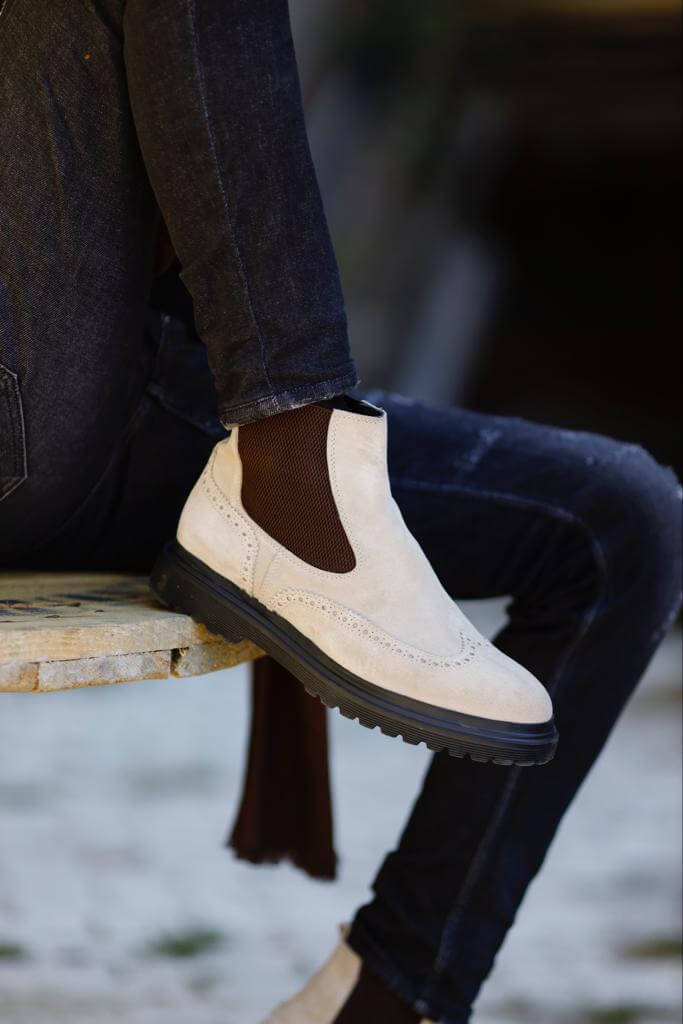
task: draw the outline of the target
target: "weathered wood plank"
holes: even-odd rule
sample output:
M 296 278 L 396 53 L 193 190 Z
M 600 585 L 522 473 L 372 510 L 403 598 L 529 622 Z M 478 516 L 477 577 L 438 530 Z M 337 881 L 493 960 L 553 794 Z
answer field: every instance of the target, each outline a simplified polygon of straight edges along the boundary
M 228 644 L 224 642 L 210 643 L 177 649 L 173 652 L 172 671 L 175 676 L 184 677 L 192 676 L 232 667 L 246 661 L 250 661 L 262 656 L 263 652 L 250 642 L 245 640 L 237 644 Z
M 74 660 L 79 658 L 134 653 L 147 650 L 170 650 L 216 640 L 209 632 L 186 616 L 168 612 L 160 612 L 150 609 L 134 615 L 123 609 L 112 612 L 103 613 L 97 620 L 75 623 L 63 617 L 59 624 L 34 622 L 6 631 L 0 622 L 0 662 L 27 660 L 35 661 Z
M 143 577 L 121 576 L 16 573 L 4 575 L 0 581 L 0 662 L 71 660 L 80 658 L 158 650 L 170 650 L 211 641 L 217 639 L 188 616 L 166 610 L 156 601 Z
M 136 681 L 147 679 L 161 679 L 169 677 L 171 665 L 171 651 L 157 651 L 153 652 L 129 654 L 39 663 L 38 692 L 45 692 Z
M 0 692 L 41 692 L 149 678 L 163 678 L 171 674 L 186 676 L 229 667 L 262 655 L 261 651 L 249 642 L 227 644 L 187 616 L 164 608 L 156 601 L 144 577 L 113 574 L 9 573 L 0 576 Z
M 18 662 L 10 662 L 5 664 L 0 664 L 0 692 L 30 692 L 36 690 L 38 686 L 38 665 L 34 663 Z

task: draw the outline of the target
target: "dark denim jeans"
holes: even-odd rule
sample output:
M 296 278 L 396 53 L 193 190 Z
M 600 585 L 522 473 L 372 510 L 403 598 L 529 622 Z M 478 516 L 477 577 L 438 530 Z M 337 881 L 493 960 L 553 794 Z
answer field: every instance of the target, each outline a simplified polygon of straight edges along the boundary
M 0 0 L 0 486 L 5 493 L 26 474 L 12 454 L 26 430 L 32 480 L 52 474 L 66 484 L 53 498 L 64 516 L 92 489 L 98 454 L 87 439 L 93 436 L 115 447 L 127 427 L 146 366 L 141 362 L 142 326 L 150 286 L 161 211 L 182 266 L 182 277 L 192 297 L 199 333 L 208 350 L 224 424 L 243 422 L 347 390 L 359 380 L 349 350 L 342 293 L 305 132 L 298 76 L 285 0 Z M 32 501 L 32 516 L 47 526 L 52 513 Z M 25 417 L 15 412 L 19 388 Z
M 602 437 L 450 408 L 440 410 L 375 390 L 364 394 L 388 409 L 390 484 L 405 518 L 447 589 L 456 599 L 511 595 L 508 622 L 495 643 L 538 675 L 552 691 L 561 739 L 555 761 L 541 768 L 505 768 L 435 755 L 399 846 L 387 858 L 376 878 L 374 901 L 357 913 L 349 940 L 372 969 L 424 1015 L 450 1024 L 468 1021 L 471 1006 L 566 810 L 678 608 L 681 564 L 680 490 L 673 475 L 639 448 Z M 113 446 L 106 431 L 83 438 L 97 454 L 99 481 L 64 524 L 55 519 L 49 542 L 13 562 L 24 567 L 148 569 L 162 543 L 173 534 L 179 512 L 216 439 L 222 436 L 205 348 L 183 321 L 148 309 L 144 359 L 151 366 L 125 433 Z M 18 525 L 12 501 L 26 483 L 0 502 L 0 565 L 7 564 Z M 62 482 L 56 477 L 44 479 L 39 498 L 49 507 Z
M 541 768 L 485 766 L 435 755 L 397 850 L 388 855 L 374 882 L 375 899 L 357 913 L 349 942 L 395 991 L 427 1017 L 450 1024 L 464 1024 L 531 880 L 540 867 L 562 817 L 601 750 L 619 714 L 680 606 L 681 574 L 681 489 L 672 473 L 658 465 L 641 447 L 593 434 L 555 429 L 515 419 L 482 415 L 455 409 L 440 411 L 374 391 L 367 396 L 388 408 L 391 487 L 408 525 L 421 544 L 448 592 L 456 599 L 511 595 L 507 622 L 494 643 L 542 679 L 552 695 L 560 738 L 555 760 Z

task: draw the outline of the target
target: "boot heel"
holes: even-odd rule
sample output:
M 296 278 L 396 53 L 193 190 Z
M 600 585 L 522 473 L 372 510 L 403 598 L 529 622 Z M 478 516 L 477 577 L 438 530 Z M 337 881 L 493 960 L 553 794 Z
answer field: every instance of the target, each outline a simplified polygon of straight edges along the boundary
M 158 557 L 150 576 L 150 585 L 153 592 L 162 603 L 171 609 L 188 615 L 203 625 L 211 632 L 217 634 L 229 643 L 238 643 L 245 639 L 244 628 L 238 616 L 215 599 L 204 583 L 186 569 L 178 559 L 172 544 L 167 544 Z

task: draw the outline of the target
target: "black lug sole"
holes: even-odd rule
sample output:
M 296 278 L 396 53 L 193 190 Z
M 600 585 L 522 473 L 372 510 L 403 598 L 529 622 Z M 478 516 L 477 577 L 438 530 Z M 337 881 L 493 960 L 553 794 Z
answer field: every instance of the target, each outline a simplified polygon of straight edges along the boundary
M 505 765 L 539 765 L 551 761 L 559 739 L 553 720 L 544 723 L 522 724 L 493 720 L 444 709 L 406 697 L 363 680 L 332 660 L 283 618 L 269 609 L 184 549 L 176 540 L 164 546 L 150 577 L 151 589 L 166 606 L 189 615 L 233 644 L 247 638 L 276 660 L 300 680 L 308 692 L 331 708 L 338 708 L 343 715 L 369 728 L 379 727 L 382 732 L 393 737 L 400 735 L 409 744 L 425 743 L 434 752 L 445 750 L 452 756 Z

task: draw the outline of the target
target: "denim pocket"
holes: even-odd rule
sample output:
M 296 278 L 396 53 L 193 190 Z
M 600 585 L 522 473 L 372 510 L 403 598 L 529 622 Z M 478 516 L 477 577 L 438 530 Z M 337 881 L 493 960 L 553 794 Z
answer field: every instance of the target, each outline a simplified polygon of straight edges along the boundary
M 27 478 L 27 456 L 22 405 L 17 376 L 0 363 L 0 502 Z

